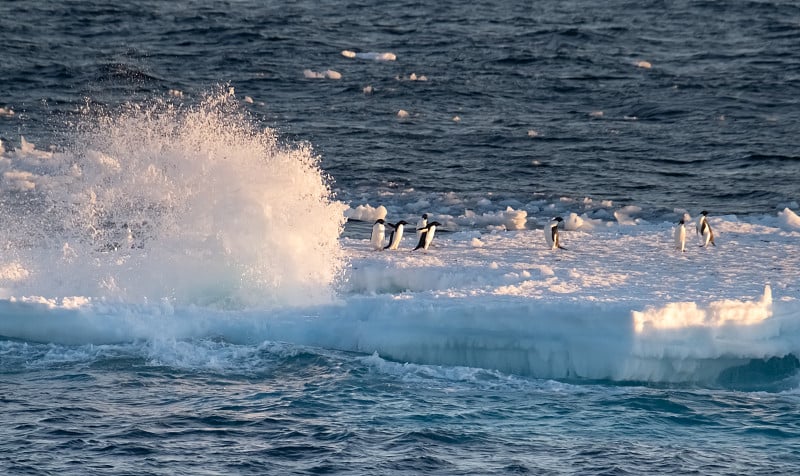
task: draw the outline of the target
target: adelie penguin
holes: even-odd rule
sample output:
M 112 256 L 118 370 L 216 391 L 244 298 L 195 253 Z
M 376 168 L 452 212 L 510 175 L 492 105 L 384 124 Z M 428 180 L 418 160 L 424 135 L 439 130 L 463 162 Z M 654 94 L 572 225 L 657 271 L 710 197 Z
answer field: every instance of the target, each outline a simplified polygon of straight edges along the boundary
M 681 219 L 675 229 L 674 234 L 674 240 L 676 249 L 680 250 L 681 252 L 685 252 L 685 244 L 686 236 L 685 223 L 684 219 Z
M 384 249 L 397 250 L 403 235 L 404 230 L 404 226 L 409 224 L 403 220 L 401 220 L 395 224 L 387 223 L 388 226 L 392 228 L 392 232 L 390 236 L 389 243 Z
M 700 247 L 706 247 L 710 244 L 715 246 L 713 231 L 712 231 L 707 219 L 708 211 L 702 211 L 697 223 L 696 228 L 697 235 L 699 235 L 701 242 Z
M 548 247 L 553 250 L 558 249 L 567 249 L 561 246 L 558 230 L 559 224 L 563 221 L 563 217 L 554 217 L 544 228 L 544 233 L 546 241 Z
M 416 239 L 418 242 L 421 234 L 422 234 L 422 230 L 426 228 L 427 226 L 428 214 L 424 213 L 419 220 L 416 225 Z
M 434 222 L 427 224 L 427 226 L 421 230 L 420 237 L 417 246 L 413 249 L 416 250 L 421 248 L 424 250 L 428 249 L 434 237 L 437 227 L 442 225 L 438 222 L 434 221 Z
M 382 219 L 377 219 L 372 228 L 371 241 L 371 245 L 373 249 L 378 250 L 382 250 L 385 237 L 385 221 Z

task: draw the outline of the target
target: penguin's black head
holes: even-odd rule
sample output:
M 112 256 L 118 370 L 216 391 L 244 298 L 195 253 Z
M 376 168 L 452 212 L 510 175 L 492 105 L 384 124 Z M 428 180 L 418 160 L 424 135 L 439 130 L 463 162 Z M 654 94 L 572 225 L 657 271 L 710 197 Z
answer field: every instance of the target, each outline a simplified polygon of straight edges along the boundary
M 554 221 L 561 222 L 563 221 L 563 218 L 559 216 L 558 216 L 554 218 Z
M 680 219 L 679 222 L 679 224 L 683 225 L 684 223 L 684 219 Z
M 422 216 L 422 218 L 427 220 L 428 218 L 428 214 L 426 213 L 425 212 Z
M 441 226 L 441 223 L 440 223 L 436 221 L 433 222 L 428 224 L 429 227 L 436 226 Z
M 383 224 L 386 222 L 382 219 L 379 219 L 374 223 L 379 224 Z
M 398 223 L 397 221 L 397 225 L 406 225 L 409 223 L 405 222 L 407 221 L 401 220 Z
M 705 210 L 704 209 L 701 213 L 701 215 L 706 216 L 707 216 L 708 212 Z

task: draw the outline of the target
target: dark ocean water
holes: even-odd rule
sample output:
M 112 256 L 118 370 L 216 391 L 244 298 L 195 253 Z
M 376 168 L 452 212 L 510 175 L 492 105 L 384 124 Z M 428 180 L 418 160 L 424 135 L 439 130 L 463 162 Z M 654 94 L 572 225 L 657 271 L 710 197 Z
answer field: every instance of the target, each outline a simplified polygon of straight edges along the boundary
M 11 474 L 793 474 L 800 456 L 800 422 L 797 417 L 798 394 L 747 393 L 701 389 L 564 383 L 523 379 L 479 369 L 430 367 L 386 362 L 380 358 L 272 344 L 249 348 L 209 342 L 73 347 L 7 342 L 1 344 L 0 384 L 4 421 L 0 434 L 0 467 Z
M 766 215 L 800 200 L 800 5 L 791 1 L 633 1 L 373 2 L 213 0 L 132 2 L 5 0 L 0 3 L 0 133 L 6 151 L 21 147 L 21 135 L 41 149 L 67 150 L 84 136 L 75 133 L 80 123 L 129 103 L 171 102 L 185 108 L 217 88 L 231 87 L 256 124 L 277 129 L 282 142 L 308 142 L 317 152 L 339 198 L 351 205 L 390 203 L 411 213 L 432 203 L 454 203 L 463 210 L 490 196 L 494 210 L 587 197 L 642 207 L 646 216 L 674 218 L 674 208 L 709 209 L 713 214 Z M 734 474 L 795 474 L 800 463 L 800 425 L 796 374 L 767 375 L 768 385 L 693 386 L 638 382 L 561 382 L 508 375 L 485 369 L 401 364 L 373 356 L 267 342 L 248 346 L 216 339 L 123 342 L 117 344 L 69 345 L 0 338 L 0 472 L 4 474 Z M 395 53 L 396 62 L 344 57 L 342 51 Z M 307 78 L 303 70 L 330 71 L 342 73 L 340 80 Z
M 0 71 L 0 104 L 14 109 L 16 116 L 0 118 L 0 133 L 13 145 L 23 133 L 31 141 L 63 148 L 69 140 L 71 117 L 84 103 L 114 105 L 180 90 L 188 103 L 219 84 L 231 84 L 240 97 L 250 96 L 255 102 L 245 105 L 265 124 L 277 128 L 287 140 L 307 141 L 315 147 L 343 200 L 376 202 L 381 191 L 403 190 L 512 198 L 526 204 L 535 194 L 580 199 L 586 196 L 656 211 L 698 207 L 721 213 L 766 213 L 797 200 L 800 75 L 800 6 L 788 1 L 613 1 L 594 4 L 570 1 L 465 3 L 444 1 L 429 5 L 424 2 L 299 2 L 203 1 L 183 2 L 139 1 L 130 3 L 6 1 L 0 7 L 4 67 Z M 395 53 L 398 60 L 382 62 L 342 57 L 341 50 Z M 306 79 L 303 70 L 341 72 L 341 80 Z M 408 110 L 410 117 L 399 122 L 396 112 Z M 408 81 L 409 75 L 426 76 L 428 81 Z M 361 91 L 372 85 L 372 95 Z

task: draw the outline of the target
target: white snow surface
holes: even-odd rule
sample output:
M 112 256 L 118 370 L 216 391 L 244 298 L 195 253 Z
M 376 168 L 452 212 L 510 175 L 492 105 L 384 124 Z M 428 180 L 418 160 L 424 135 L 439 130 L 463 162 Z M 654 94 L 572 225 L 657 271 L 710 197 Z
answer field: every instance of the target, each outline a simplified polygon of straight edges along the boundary
M 200 338 L 219 335 L 234 342 L 280 341 L 367 353 L 402 362 L 480 367 L 533 377 L 711 383 L 726 369 L 746 364 L 749 360 L 800 354 L 800 256 L 797 252 L 800 232 L 783 230 L 776 216 L 773 226 L 720 219 L 712 220 L 718 235 L 716 247 L 700 248 L 692 244 L 683 254 L 673 248 L 671 223 L 630 226 L 611 225 L 587 231 L 561 231 L 567 250 L 547 250 L 541 230 L 440 233 L 430 250 L 411 252 L 413 239 L 405 239 L 398 251 L 372 251 L 368 238 L 340 238 L 348 263 L 335 301 L 324 305 L 232 310 L 176 305 L 167 299 L 153 303 L 114 302 L 100 297 L 8 297 L 0 302 L 0 335 L 27 339 L 73 343 Z M 5 266 L 5 283 L 25 277 L 21 269 Z

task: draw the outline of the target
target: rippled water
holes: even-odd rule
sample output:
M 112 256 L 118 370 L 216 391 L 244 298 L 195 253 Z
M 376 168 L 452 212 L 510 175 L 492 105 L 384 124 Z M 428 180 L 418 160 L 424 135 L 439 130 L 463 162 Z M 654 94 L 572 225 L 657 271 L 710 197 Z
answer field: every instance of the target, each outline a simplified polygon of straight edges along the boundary
M 72 112 L 87 101 L 113 104 L 174 90 L 183 91 L 188 102 L 217 83 L 231 83 L 240 95 L 254 98 L 250 111 L 291 138 L 308 141 L 318 150 L 343 199 L 376 201 L 381 192 L 402 189 L 511 197 L 526 202 L 533 194 L 611 200 L 657 210 L 699 205 L 719 213 L 763 213 L 797 199 L 795 178 L 800 170 L 796 129 L 800 123 L 799 7 L 790 1 L 676 2 L 614 0 L 591 6 L 581 2 L 501 2 L 485 4 L 396 2 L 390 6 L 379 3 L 304 2 L 196 1 L 187 5 L 142 1 L 124 5 L 101 2 L 6 2 L 0 8 L 6 66 L 0 74 L 4 89 L 0 102 L 19 112 L 14 119 L 2 118 L 3 137 L 14 142 L 18 133 L 64 145 L 51 133 L 64 129 Z M 396 53 L 397 61 L 352 60 L 339 54 L 346 50 Z M 337 70 L 343 77 L 337 81 L 304 78 L 303 70 Z M 409 111 L 409 119 L 398 121 L 398 110 Z M 410 81 L 411 74 L 427 77 L 428 81 Z M 372 95 L 361 91 L 372 85 Z
M 340 474 L 645 474 L 792 474 L 800 457 L 800 423 L 794 410 L 799 403 L 797 393 L 775 394 L 681 388 L 562 383 L 518 378 L 487 370 L 409 365 L 384 361 L 380 358 L 272 344 L 254 348 L 207 342 L 72 347 L 5 342 L 0 380 L 4 415 L 0 462 L 8 474 Z

